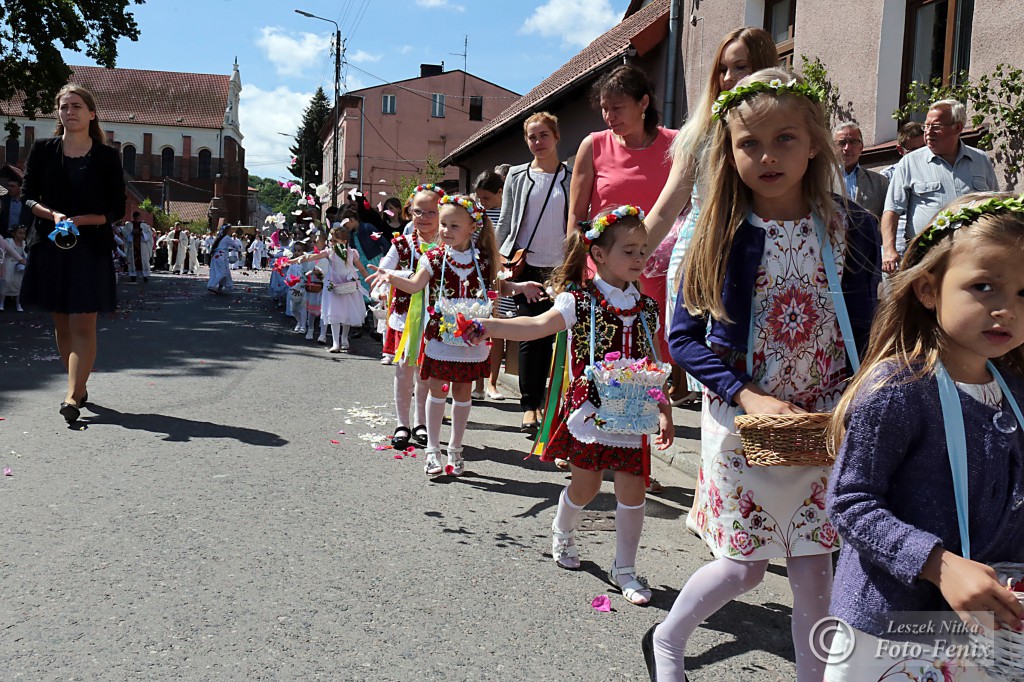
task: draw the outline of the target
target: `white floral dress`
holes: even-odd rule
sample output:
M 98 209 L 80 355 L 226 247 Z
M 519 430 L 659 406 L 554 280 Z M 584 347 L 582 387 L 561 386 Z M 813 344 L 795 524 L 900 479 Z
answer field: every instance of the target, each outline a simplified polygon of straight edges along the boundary
M 740 410 L 705 388 L 702 415 L 702 462 L 693 521 L 715 556 L 750 561 L 830 553 L 839 548 L 838 535 L 825 513 L 825 498 L 831 467 L 764 467 L 747 465 L 733 420 Z M 754 329 L 754 378 L 770 395 L 792 402 L 810 411 L 831 411 L 841 394 L 846 376 L 846 355 L 820 254 L 819 242 L 811 218 L 786 223 L 766 222 L 754 217 L 751 224 L 765 231 L 765 250 L 756 276 L 752 313 Z M 842 276 L 844 246 L 842 234 L 832 238 L 838 273 Z M 725 362 L 745 363 L 744 356 L 733 353 Z

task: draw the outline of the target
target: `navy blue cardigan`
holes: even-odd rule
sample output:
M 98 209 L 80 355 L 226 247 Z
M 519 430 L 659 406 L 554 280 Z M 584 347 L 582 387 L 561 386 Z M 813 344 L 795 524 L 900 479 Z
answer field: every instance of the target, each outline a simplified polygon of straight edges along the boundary
M 890 633 L 889 622 L 897 612 L 949 611 L 949 607 L 936 586 L 918 577 L 931 551 L 938 545 L 958 555 L 962 550 L 938 390 L 934 375 L 911 381 L 905 369 L 880 389 L 860 391 L 847 416 L 847 431 L 832 472 L 827 499 L 827 511 L 843 541 L 832 594 L 831 613 L 860 630 L 876 636 L 899 639 Z M 1009 434 L 999 432 L 992 420 L 995 410 L 959 391 L 968 447 L 968 510 L 973 560 L 983 563 L 1024 561 L 1024 428 Z M 1024 403 L 1021 380 L 1003 369 L 1007 383 L 1019 404 Z M 1004 396 L 1002 411 L 1011 412 Z
M 726 364 L 708 345 L 714 343 L 741 353 L 747 352 L 753 293 L 757 269 L 761 265 L 765 244 L 765 231 L 744 221 L 737 229 L 729 255 L 722 298 L 725 310 L 731 323 L 713 320 L 709 332 L 707 317 L 690 315 L 679 294 L 669 336 L 669 347 L 673 360 L 697 380 L 734 405 L 734 395 L 752 379 L 746 372 Z M 852 201 L 845 215 L 847 232 L 845 264 L 841 283 L 857 346 L 863 356 L 877 302 L 877 291 L 881 276 L 881 240 L 877 219 Z

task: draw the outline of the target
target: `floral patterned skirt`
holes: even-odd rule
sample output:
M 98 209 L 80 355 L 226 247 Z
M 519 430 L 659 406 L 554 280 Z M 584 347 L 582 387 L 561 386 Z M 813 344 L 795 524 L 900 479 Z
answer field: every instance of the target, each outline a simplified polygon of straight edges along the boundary
M 561 423 L 545 448 L 541 460 L 552 461 L 556 458 L 565 458 L 574 466 L 591 471 L 614 470 L 640 476 L 644 475 L 643 456 L 641 448 L 614 446 L 597 443 L 582 443 L 572 436 L 566 425 Z
M 490 363 L 489 358 L 479 362 L 461 362 L 435 359 L 423 354 L 421 360 L 420 378 L 424 380 L 432 378 L 440 379 L 454 383 L 466 383 L 473 382 L 479 379 L 488 377 L 490 372 Z
M 734 420 L 739 410 L 705 388 L 702 412 L 702 461 L 692 519 L 698 531 L 716 557 L 752 561 L 832 553 L 839 548 L 839 538 L 825 511 L 825 499 L 831 467 L 750 466 L 744 456 Z
M 969 659 L 960 660 L 948 658 L 957 646 L 965 646 L 961 643 L 954 644 L 950 635 L 936 634 L 934 640 L 946 640 L 941 649 L 936 649 L 934 643 L 923 643 L 914 648 L 903 642 L 881 639 L 856 629 L 840 627 L 835 632 L 823 682 L 996 682 Z

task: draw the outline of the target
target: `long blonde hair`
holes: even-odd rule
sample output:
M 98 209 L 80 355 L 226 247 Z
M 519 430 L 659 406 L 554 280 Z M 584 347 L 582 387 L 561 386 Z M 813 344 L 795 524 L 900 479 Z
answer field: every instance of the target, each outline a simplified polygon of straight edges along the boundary
M 774 40 L 768 32 L 761 28 L 751 27 L 741 27 L 729 32 L 720 43 L 714 57 L 713 64 L 701 95 L 690 116 L 672 142 L 671 153 L 677 163 L 692 163 L 699 155 L 701 146 L 707 137 L 712 125 L 711 110 L 712 105 L 722 91 L 719 74 L 724 53 L 728 46 L 735 41 L 743 43 L 747 50 L 749 64 L 752 72 L 777 67 L 780 60 Z
M 682 294 L 687 310 L 693 315 L 710 315 L 713 319 L 729 322 L 722 299 L 728 259 L 737 229 L 747 218 L 753 204 L 752 192 L 742 181 L 732 161 L 732 143 L 729 120 L 737 115 L 754 124 L 781 106 L 802 115 L 812 144 L 818 151 L 810 160 L 802 181 L 803 194 L 810 206 L 825 222 L 831 235 L 835 229 L 835 202 L 831 189 L 839 168 L 835 150 L 821 104 L 801 95 L 761 93 L 751 97 L 727 112 L 713 128 L 707 144 L 702 148 L 698 163 L 702 202 L 700 214 L 686 259 Z M 743 79 L 740 86 L 757 81 L 766 83 L 776 79 L 786 82 L 797 77 L 785 69 L 772 68 L 759 71 Z
M 930 273 L 937 277 L 940 284 L 953 258 L 956 245 L 963 243 L 965 248 L 974 243 L 987 241 L 1014 242 L 1018 249 L 1024 249 L 1024 220 L 1018 213 L 985 214 L 939 241 L 921 254 L 925 247 L 922 242 L 923 230 L 909 245 L 899 272 L 890 278 L 891 291 L 879 306 L 871 328 L 869 345 L 860 369 L 834 410 L 829 429 L 832 448 L 838 450 L 845 432 L 846 417 L 859 392 L 877 390 L 898 376 L 905 376 L 912 380 L 919 379 L 931 373 L 948 344 L 948 338 L 938 323 L 935 311 L 927 308 L 919 301 L 913 284 Z M 999 359 L 999 364 L 1019 376 L 1024 376 L 1024 346 L 1018 346 Z M 953 200 L 947 208 L 993 197 L 1003 199 L 1014 195 L 991 193 L 971 193 Z
M 95 114 L 89 125 L 89 136 L 101 144 L 106 144 L 106 136 L 101 126 L 94 97 L 90 91 L 78 84 L 68 83 L 60 89 L 55 97 L 55 107 L 57 111 L 57 119 L 54 132 L 55 137 L 63 137 L 64 127 L 59 115 L 60 103 L 61 98 L 69 94 L 75 94 L 81 98 L 91 113 Z

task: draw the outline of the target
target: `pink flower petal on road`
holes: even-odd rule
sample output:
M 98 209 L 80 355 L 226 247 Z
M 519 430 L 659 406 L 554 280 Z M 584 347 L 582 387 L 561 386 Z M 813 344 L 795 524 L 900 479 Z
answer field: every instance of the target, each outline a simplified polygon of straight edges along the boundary
M 591 604 L 594 609 L 601 612 L 610 612 L 611 608 L 610 598 L 606 595 L 599 595 L 593 599 Z
M 340 441 L 331 439 L 333 440 L 330 440 L 330 443 L 335 444 L 340 444 Z
M 340 435 L 345 435 L 346 432 L 343 430 L 339 430 L 338 433 Z
M 393 456 L 396 459 L 400 459 L 398 460 L 404 459 L 403 455 L 399 454 L 397 454 Z
M 4 467 L 3 471 L 3 475 L 6 476 L 13 476 L 13 472 L 11 468 L 12 467 Z
M 376 451 L 382 451 L 386 450 L 393 449 L 391 446 L 383 445 L 378 444 L 378 445 L 373 446 Z

